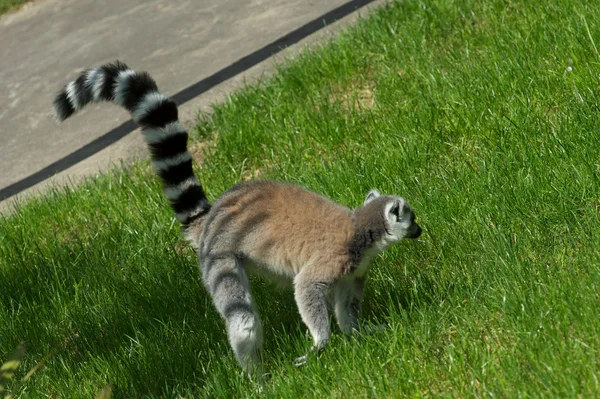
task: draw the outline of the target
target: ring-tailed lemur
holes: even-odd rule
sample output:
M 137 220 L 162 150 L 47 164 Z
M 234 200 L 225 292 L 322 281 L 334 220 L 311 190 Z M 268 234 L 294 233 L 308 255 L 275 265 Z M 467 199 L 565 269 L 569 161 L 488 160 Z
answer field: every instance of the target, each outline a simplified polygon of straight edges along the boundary
M 381 195 L 375 190 L 370 190 L 362 207 L 352 210 L 298 186 L 272 181 L 254 181 L 237 185 L 223 194 L 211 205 L 192 168 L 192 158 L 187 149 L 188 134 L 179 123 L 177 104 L 158 91 L 155 81 L 146 72 L 136 73 L 119 61 L 85 71 L 59 93 L 53 103 L 57 121 L 63 121 L 91 102 L 104 101 L 113 102 L 126 108 L 140 127 L 151 152 L 152 165 L 163 182 L 164 193 L 182 226 L 186 238 L 196 247 L 203 281 L 226 325 L 229 341 L 239 363 L 250 375 L 261 372 L 262 327 L 251 296 L 246 271 L 257 268 L 272 276 L 293 280 L 296 300 L 302 320 L 307 325 L 314 340 L 313 350 L 320 351 L 331 338 L 327 302 L 332 299 L 334 313 L 342 332 L 350 334 L 358 330 L 358 319 L 365 280 L 372 258 L 381 251 L 404 238 L 418 238 L 421 230 L 407 201 L 397 196 Z M 304 356 L 297 359 L 300 363 L 305 360 Z

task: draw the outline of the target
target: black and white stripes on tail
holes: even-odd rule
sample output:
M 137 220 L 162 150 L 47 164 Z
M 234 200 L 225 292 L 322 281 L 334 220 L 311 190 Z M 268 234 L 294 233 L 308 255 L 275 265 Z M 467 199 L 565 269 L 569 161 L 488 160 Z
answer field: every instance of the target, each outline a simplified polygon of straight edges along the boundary
M 54 101 L 55 118 L 59 121 L 63 121 L 90 103 L 104 101 L 116 103 L 129 111 L 133 119 L 142 129 L 142 133 L 149 147 L 153 166 L 163 182 L 164 193 L 179 220 L 185 228 L 210 211 L 211 206 L 200 183 L 193 172 L 191 155 L 187 148 L 188 134 L 178 121 L 178 111 L 176 103 L 161 93 L 152 77 L 147 72 L 135 72 L 122 62 L 118 61 L 85 71 L 75 80 L 69 83 L 59 92 Z

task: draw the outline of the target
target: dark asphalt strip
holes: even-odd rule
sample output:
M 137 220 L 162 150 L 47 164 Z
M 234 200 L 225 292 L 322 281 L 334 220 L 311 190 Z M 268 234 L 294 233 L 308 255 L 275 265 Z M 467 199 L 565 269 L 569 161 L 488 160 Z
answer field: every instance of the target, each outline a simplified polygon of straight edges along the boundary
M 324 14 L 256 51 L 242 58 L 230 65 L 186 88 L 171 97 L 178 105 L 185 103 L 223 82 L 254 66 L 334 22 L 371 3 L 376 0 L 352 0 Z M 61 172 L 95 154 L 134 131 L 137 127 L 133 120 L 129 120 L 70 154 L 62 158 L 29 176 L 0 190 L 0 201 L 7 199 Z

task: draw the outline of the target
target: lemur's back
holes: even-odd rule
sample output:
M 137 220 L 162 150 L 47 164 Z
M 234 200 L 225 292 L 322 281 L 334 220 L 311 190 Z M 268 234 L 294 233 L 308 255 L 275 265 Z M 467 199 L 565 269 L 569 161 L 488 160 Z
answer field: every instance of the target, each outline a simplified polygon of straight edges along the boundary
M 315 272 L 330 265 L 346 264 L 342 260 L 348 258 L 348 243 L 352 233 L 351 210 L 319 195 L 295 185 L 271 181 L 255 181 L 236 186 L 218 199 L 204 221 L 203 232 L 199 238 L 199 247 L 204 251 L 222 251 L 233 252 L 263 266 L 268 265 L 272 272 L 292 277 L 305 267 L 315 268 Z

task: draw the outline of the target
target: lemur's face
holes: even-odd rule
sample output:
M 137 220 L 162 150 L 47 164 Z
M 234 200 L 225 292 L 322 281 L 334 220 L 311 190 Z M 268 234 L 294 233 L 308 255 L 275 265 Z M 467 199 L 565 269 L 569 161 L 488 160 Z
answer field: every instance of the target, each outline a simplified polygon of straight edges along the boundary
M 415 239 L 421 236 L 422 230 L 420 226 L 416 223 L 416 216 L 405 199 L 397 196 L 381 196 L 377 190 L 371 190 L 366 197 L 364 204 L 365 205 L 378 198 L 378 202 L 382 202 L 383 212 L 386 225 L 386 235 L 385 240 L 391 244 L 399 241 L 405 238 Z

